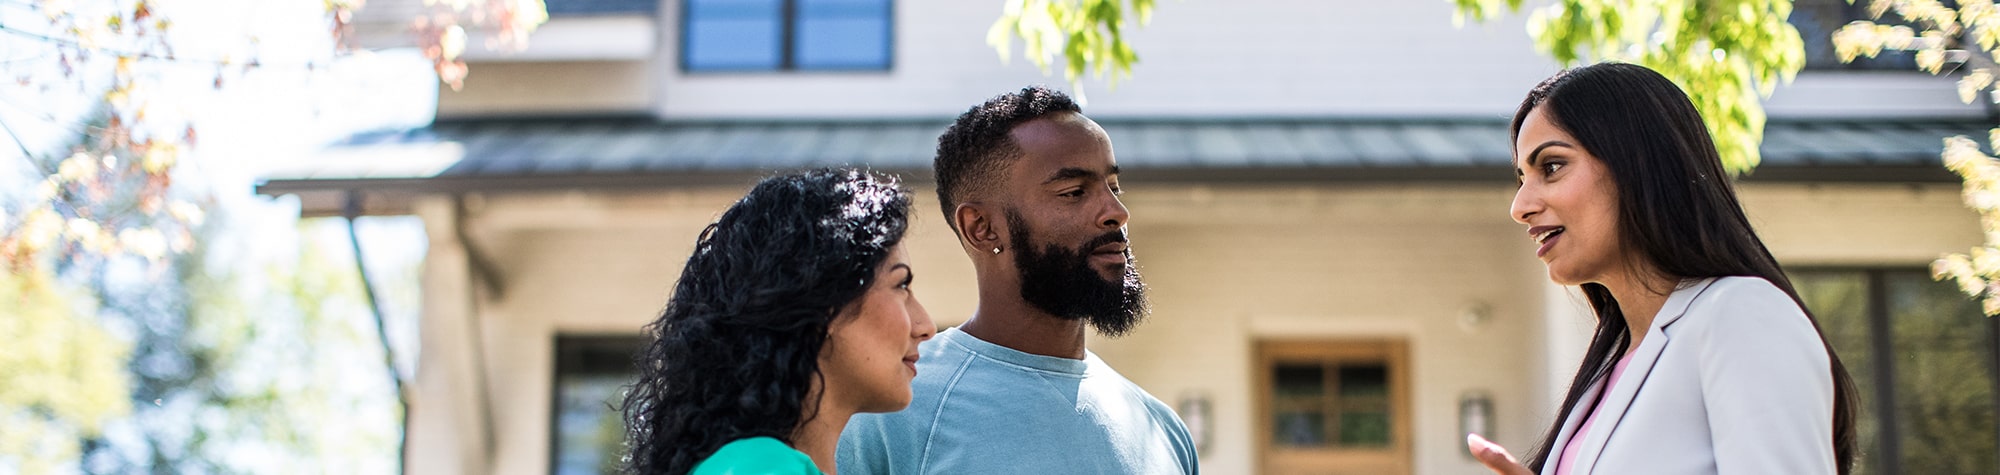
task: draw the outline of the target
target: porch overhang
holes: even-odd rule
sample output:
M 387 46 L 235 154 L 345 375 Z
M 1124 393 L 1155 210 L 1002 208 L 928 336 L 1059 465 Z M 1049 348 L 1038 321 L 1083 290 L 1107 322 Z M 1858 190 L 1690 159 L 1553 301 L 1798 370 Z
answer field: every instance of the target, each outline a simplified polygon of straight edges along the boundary
M 833 165 L 860 166 L 901 175 L 913 183 L 928 183 L 936 137 L 949 125 L 947 120 L 670 122 L 644 118 L 595 118 L 591 119 L 497 119 L 441 122 L 428 128 L 364 135 L 327 149 L 328 156 L 265 175 L 256 192 L 266 195 L 298 195 L 305 215 L 339 215 L 350 193 L 362 193 L 364 214 L 406 214 L 411 199 L 421 195 L 579 190 L 642 190 L 745 186 L 771 171 Z M 1505 183 L 1512 179 L 1506 123 L 1481 120 L 1248 119 L 1112 119 L 1099 121 L 1111 136 L 1126 178 L 1150 184 L 1449 183 Z M 1958 180 L 1941 165 L 1942 138 L 1957 135 L 1983 137 L 1992 124 L 1960 121 L 1775 121 L 1766 126 L 1762 163 L 1746 182 L 1943 183 Z

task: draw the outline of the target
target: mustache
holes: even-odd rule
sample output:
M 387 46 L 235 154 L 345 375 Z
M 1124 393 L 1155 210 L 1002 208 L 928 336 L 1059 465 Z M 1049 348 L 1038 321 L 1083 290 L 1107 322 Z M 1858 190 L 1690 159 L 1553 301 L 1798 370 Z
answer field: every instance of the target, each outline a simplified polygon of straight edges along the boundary
M 1127 243 L 1128 247 L 1125 253 L 1130 254 L 1128 237 L 1123 229 L 1119 229 L 1101 235 L 1087 242 L 1079 248 L 1079 254 L 1089 255 L 1095 248 L 1114 243 Z

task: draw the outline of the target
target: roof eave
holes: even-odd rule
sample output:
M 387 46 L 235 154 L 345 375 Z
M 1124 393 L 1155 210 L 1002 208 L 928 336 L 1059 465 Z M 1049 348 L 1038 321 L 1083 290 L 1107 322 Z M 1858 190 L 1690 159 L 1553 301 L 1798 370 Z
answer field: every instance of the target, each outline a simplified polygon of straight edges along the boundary
M 303 179 L 269 180 L 255 187 L 258 194 L 269 196 L 299 195 L 304 216 L 339 216 L 347 193 L 367 193 L 365 214 L 408 214 L 411 200 L 423 195 L 448 195 L 468 193 L 520 193 L 570 190 L 629 191 L 747 186 L 774 170 L 734 170 L 726 171 L 686 171 L 610 174 L 444 176 L 423 178 Z M 1151 184 L 1286 185 L 1307 184 L 1402 183 L 1457 184 L 1503 184 L 1510 181 L 1511 171 L 1495 167 L 1145 167 L 1125 171 L 1125 179 Z M 1802 167 L 1765 166 L 1742 179 L 1750 183 L 1837 183 L 1914 184 L 1958 182 L 1959 178 L 1940 166 L 1840 166 L 1821 165 Z M 912 184 L 929 184 L 932 175 L 928 169 L 876 169 L 899 175 Z

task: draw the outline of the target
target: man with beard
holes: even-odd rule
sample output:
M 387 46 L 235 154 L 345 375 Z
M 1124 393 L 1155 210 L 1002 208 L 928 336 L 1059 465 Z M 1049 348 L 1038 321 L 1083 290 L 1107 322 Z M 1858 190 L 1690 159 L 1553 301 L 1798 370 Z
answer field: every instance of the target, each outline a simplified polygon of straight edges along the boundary
M 1129 213 L 1119 200 L 1118 171 L 1108 136 L 1067 95 L 1044 87 L 1031 87 L 990 100 L 965 112 L 941 137 L 934 163 L 942 211 L 975 266 L 979 288 L 979 307 L 963 325 L 941 332 L 920 347 L 911 406 L 898 413 L 857 415 L 844 430 L 837 452 L 838 470 L 847 474 L 1065 474 L 1069 473 L 1194 474 L 1199 472 L 1193 444 L 1183 423 L 1168 407 L 1120 375 L 1084 347 L 1087 327 L 1111 338 L 1130 332 L 1147 312 L 1144 290 L 1124 233 Z

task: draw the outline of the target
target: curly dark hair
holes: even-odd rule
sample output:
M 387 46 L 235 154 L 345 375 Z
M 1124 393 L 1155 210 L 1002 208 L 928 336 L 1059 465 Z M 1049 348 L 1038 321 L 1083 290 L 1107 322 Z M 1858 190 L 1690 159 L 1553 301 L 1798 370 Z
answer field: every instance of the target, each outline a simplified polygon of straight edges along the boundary
M 662 314 L 645 329 L 655 339 L 635 356 L 640 377 L 628 393 L 622 407 L 627 429 L 629 473 L 682 475 L 724 445 L 738 439 L 763 436 L 791 443 L 796 429 L 813 417 L 810 389 L 821 376 L 817 362 L 831 325 L 844 309 L 864 295 L 881 264 L 907 232 L 911 197 L 895 177 L 853 169 L 822 169 L 768 177 L 760 182 L 702 232 Z
M 1064 112 L 1081 113 L 1081 107 L 1064 92 L 1037 85 L 1024 88 L 1016 92 L 999 95 L 967 110 L 940 136 L 933 164 L 939 200 L 948 225 L 955 230 L 952 214 L 959 203 L 988 192 L 994 177 L 1008 161 L 1019 156 L 1022 151 L 1009 135 L 1012 130 L 1023 123 L 1055 113 Z

